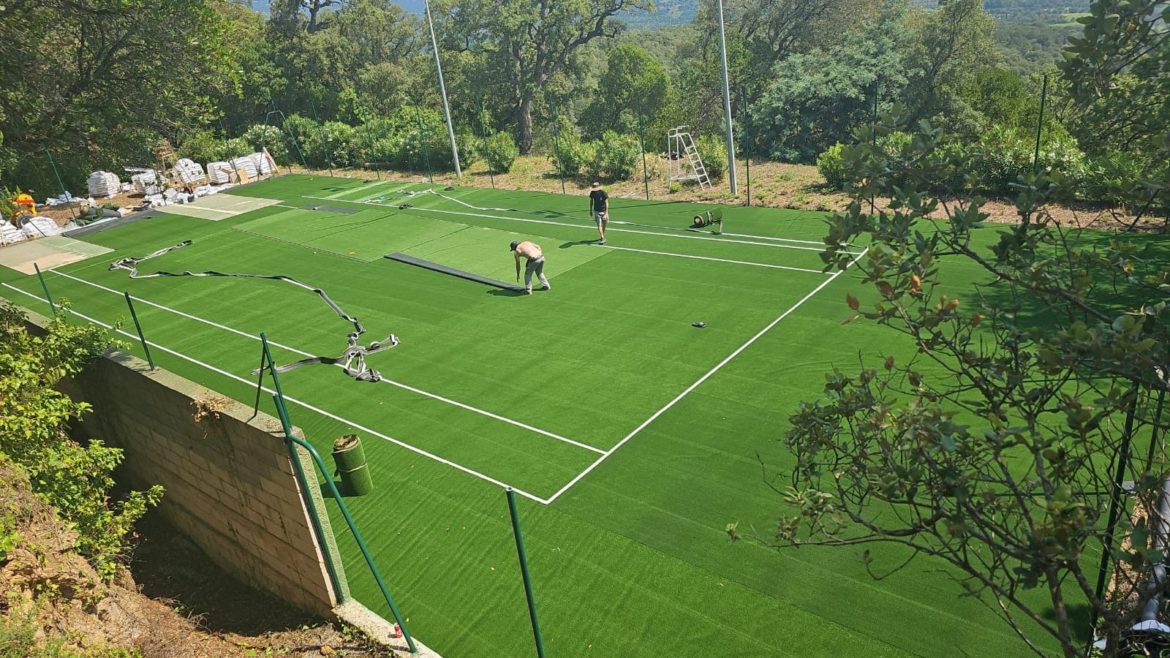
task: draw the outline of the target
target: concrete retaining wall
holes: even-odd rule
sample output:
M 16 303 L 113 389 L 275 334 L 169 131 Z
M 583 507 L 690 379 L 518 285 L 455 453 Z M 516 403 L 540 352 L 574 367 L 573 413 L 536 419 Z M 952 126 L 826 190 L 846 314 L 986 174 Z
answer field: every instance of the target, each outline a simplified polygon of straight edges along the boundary
M 125 449 L 124 473 L 136 488 L 160 483 L 167 490 L 159 509 L 169 522 L 193 540 L 218 565 L 246 583 L 271 592 L 294 605 L 328 618 L 339 601 L 324 564 L 278 420 L 261 412 L 253 418 L 252 409 L 164 370 L 150 371 L 148 363 L 125 353 L 111 352 L 62 387 L 74 398 L 87 401 L 94 407 L 77 428 L 84 434 Z M 300 454 L 311 495 L 318 501 L 317 509 L 323 511 L 315 469 L 308 455 Z M 321 514 L 329 545 L 333 544 L 327 517 Z M 44 318 L 31 317 L 32 322 L 44 325 Z

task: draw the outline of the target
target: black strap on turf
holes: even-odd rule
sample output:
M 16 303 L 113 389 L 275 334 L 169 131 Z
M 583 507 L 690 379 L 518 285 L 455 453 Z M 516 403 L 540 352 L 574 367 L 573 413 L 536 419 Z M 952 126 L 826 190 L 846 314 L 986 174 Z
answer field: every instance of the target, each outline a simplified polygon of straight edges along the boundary
M 400 341 L 393 332 L 384 339 L 363 347 L 357 343 L 365 329 L 359 319 L 348 314 L 322 290 L 287 276 L 240 273 L 227 273 L 215 271 L 193 272 L 189 271 L 177 272 L 158 271 L 144 275 L 137 270 L 140 263 L 191 245 L 190 239 L 141 257 L 126 257 L 110 263 L 109 270 L 127 270 L 131 279 L 140 279 L 166 277 L 225 277 L 276 280 L 285 282 L 317 294 L 337 315 L 351 324 L 354 330 L 347 335 L 347 347 L 339 357 L 313 357 L 275 368 L 278 373 L 313 364 L 340 365 L 347 375 L 359 380 L 376 382 L 381 378 L 380 373 L 366 366 L 365 357 L 376 352 L 398 345 Z M 251 373 L 257 376 L 260 368 Z

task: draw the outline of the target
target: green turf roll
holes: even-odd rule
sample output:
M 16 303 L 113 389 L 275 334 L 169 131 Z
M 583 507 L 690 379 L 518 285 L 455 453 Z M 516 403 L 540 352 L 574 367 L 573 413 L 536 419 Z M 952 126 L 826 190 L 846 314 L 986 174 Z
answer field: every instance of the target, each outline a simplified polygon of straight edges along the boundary
M 332 453 L 342 484 L 342 491 L 345 495 L 356 496 L 363 496 L 373 491 L 373 483 L 364 452 L 360 439 L 357 435 L 350 434 L 338 439 L 334 444 Z

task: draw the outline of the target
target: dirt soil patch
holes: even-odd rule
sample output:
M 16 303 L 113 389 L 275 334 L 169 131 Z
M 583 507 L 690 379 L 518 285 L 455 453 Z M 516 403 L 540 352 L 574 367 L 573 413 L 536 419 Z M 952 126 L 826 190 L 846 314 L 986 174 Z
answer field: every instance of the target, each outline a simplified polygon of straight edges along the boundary
M 851 198 L 828 185 L 815 166 L 788 164 L 753 159 L 750 164 L 750 205 L 827 212 L 845 210 Z M 545 156 L 531 155 L 517 158 L 511 170 L 503 174 L 489 172 L 484 162 L 477 162 L 464 170 L 462 179 L 457 179 L 452 172 L 433 173 L 434 183 L 503 189 L 538 191 L 587 195 L 591 181 L 582 177 L 564 179 L 563 189 L 554 161 Z M 749 187 L 747 161 L 739 160 L 737 164 L 739 195 L 731 196 L 727 180 L 717 180 L 713 187 L 704 189 L 692 184 L 678 187 L 672 192 L 666 181 L 669 162 L 664 156 L 647 154 L 649 199 L 661 201 L 683 201 L 737 205 L 747 203 Z M 1117 230 L 1128 228 L 1135 220 L 1120 210 L 1101 207 L 1050 204 L 1045 210 L 1053 221 L 1063 227 Z M 358 169 L 310 170 L 294 167 L 288 171 L 359 178 L 424 182 L 428 180 L 428 172 L 376 171 Z M 645 199 L 647 190 L 640 165 L 634 180 L 608 183 L 604 187 L 615 198 Z M 1014 206 L 1008 199 L 990 199 L 983 207 L 990 223 L 1010 224 L 1020 222 Z M 1170 220 L 1163 218 L 1147 218 L 1133 225 L 1134 230 L 1146 231 L 1165 230 Z M 875 208 L 886 209 L 889 200 L 875 199 Z
M 89 564 L 75 552 L 76 536 L 61 523 L 52 509 L 32 494 L 22 473 L 0 458 L 0 540 L 15 530 L 13 545 L 0 544 L 0 628 L 12 655 L 29 655 L 42 650 L 47 655 L 80 655 L 139 656 L 143 658 L 293 656 L 391 657 L 397 654 L 373 643 L 353 629 L 330 624 L 242 584 L 220 570 L 199 549 L 152 512 L 139 523 L 139 540 L 129 567 L 121 571 L 111 583 L 103 583 Z

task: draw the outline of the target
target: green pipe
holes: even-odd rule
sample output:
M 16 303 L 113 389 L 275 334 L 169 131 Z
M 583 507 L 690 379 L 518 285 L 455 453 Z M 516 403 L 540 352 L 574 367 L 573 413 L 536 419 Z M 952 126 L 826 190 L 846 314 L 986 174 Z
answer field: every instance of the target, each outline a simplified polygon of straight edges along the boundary
M 486 127 L 483 120 L 484 114 L 484 108 L 482 94 L 479 99 L 479 118 L 481 137 L 486 147 L 487 136 Z M 494 180 L 494 168 L 489 159 L 488 163 L 489 175 L 493 190 L 496 186 Z
M 523 580 L 538 658 L 544 658 L 545 654 L 536 609 L 530 574 L 527 563 L 521 528 L 515 500 L 515 495 L 512 487 L 507 487 L 506 493 Z
M 308 451 L 317 466 L 325 476 L 325 481 L 358 545 L 373 576 L 407 642 L 410 652 L 417 653 L 418 649 L 403 619 L 386 586 L 381 574 L 372 557 L 362 535 L 328 472 L 327 467 L 313 446 L 291 433 L 291 425 L 283 400 L 283 396 L 279 393 L 273 396 L 286 438 Z
M 372 478 L 360 439 L 357 435 L 350 434 L 343 437 L 334 443 L 332 454 L 342 485 L 342 489 L 346 495 L 359 496 L 366 495 L 373 491 L 374 486 Z
M 1039 163 L 1038 161 L 1041 141 L 1044 113 L 1046 102 L 1046 96 L 1048 84 L 1048 74 L 1043 75 L 1043 81 L 1039 112 L 1039 116 L 1037 124 L 1035 148 L 1034 152 L 1033 173 L 1036 176 L 1039 172 Z
M 127 303 L 145 354 L 151 370 L 156 370 L 156 365 L 152 356 L 142 328 L 138 318 L 129 292 L 124 292 L 125 298 Z
M 69 194 L 64 185 L 50 151 L 46 147 L 45 151 L 52 169 L 61 189 L 63 195 Z M 67 202 L 66 206 L 70 209 L 71 217 L 76 220 L 77 219 L 77 215 L 73 207 L 72 202 Z
M 553 110 L 554 132 L 554 146 L 558 172 L 562 189 L 562 194 L 566 194 L 563 165 L 561 158 L 561 154 L 559 144 L 559 120 L 554 107 Z
M 53 318 L 57 319 L 57 313 L 56 308 L 51 296 L 45 279 L 41 270 L 40 269 L 38 264 L 34 262 L 34 267 L 41 284 L 51 311 Z
M 344 602 L 344 595 L 337 569 L 333 561 L 315 503 L 308 487 L 307 479 L 295 447 L 292 443 L 286 443 L 299 485 L 304 493 L 303 497 L 309 512 L 315 533 L 319 540 L 319 545 L 326 564 L 326 569 L 339 602 Z M 261 333 L 262 348 L 277 392 L 275 396 L 278 401 L 277 408 L 286 437 L 291 437 L 291 426 L 280 402 L 283 398 L 274 362 L 272 361 L 269 346 L 265 334 Z M 332 484 L 327 472 L 326 479 Z
M 642 157 L 645 194 L 646 200 L 649 201 L 650 197 L 648 183 L 648 170 L 647 166 L 645 145 L 644 138 L 644 131 L 643 118 L 640 111 L 638 116 L 639 128 L 639 140 Z

